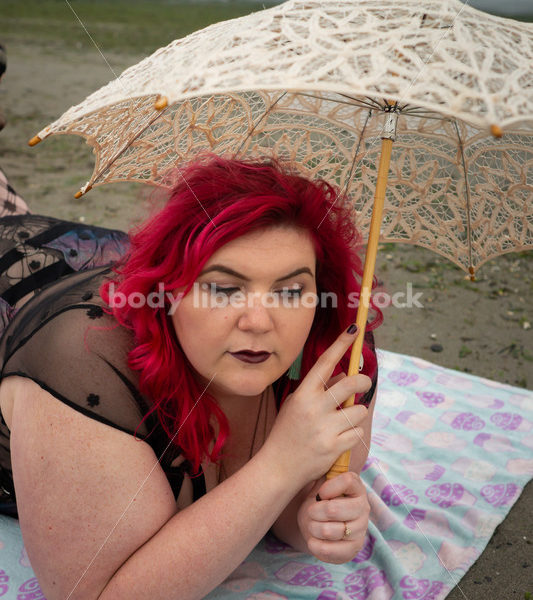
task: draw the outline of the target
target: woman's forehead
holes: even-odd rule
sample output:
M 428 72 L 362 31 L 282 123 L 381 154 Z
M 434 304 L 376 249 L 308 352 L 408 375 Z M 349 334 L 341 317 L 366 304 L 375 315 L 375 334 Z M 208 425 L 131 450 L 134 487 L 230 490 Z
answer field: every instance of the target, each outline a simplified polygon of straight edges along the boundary
M 310 234 L 307 230 L 294 227 L 284 226 L 282 227 L 273 227 L 250 232 L 232 240 L 217 250 L 216 253 L 221 254 L 226 253 L 228 254 L 238 252 L 244 247 L 276 250 L 279 247 L 305 253 L 310 250 L 314 253 Z
M 202 271 L 215 264 L 226 263 L 238 272 L 239 268 L 249 270 L 254 266 L 267 265 L 285 273 L 292 265 L 295 269 L 304 266 L 310 267 L 313 272 L 316 258 L 310 233 L 305 230 L 289 227 L 277 227 L 251 232 L 233 240 L 217 250 L 206 262 Z

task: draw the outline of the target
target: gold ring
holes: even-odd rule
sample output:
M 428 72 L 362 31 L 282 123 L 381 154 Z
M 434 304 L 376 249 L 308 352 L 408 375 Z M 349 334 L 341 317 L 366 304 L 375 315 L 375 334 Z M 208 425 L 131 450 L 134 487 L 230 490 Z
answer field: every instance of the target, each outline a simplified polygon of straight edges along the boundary
M 348 527 L 346 523 L 345 524 L 345 528 L 343 538 L 347 538 L 352 532 L 350 528 Z

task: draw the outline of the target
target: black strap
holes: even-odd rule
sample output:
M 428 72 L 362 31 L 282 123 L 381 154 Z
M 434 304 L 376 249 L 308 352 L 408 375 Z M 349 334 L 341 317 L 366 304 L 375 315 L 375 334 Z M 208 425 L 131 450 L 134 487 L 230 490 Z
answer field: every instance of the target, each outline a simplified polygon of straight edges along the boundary
M 200 467 L 200 473 L 196 476 L 191 476 L 191 480 L 193 488 L 193 502 L 201 497 L 206 494 L 206 486 L 204 474 L 202 469 Z

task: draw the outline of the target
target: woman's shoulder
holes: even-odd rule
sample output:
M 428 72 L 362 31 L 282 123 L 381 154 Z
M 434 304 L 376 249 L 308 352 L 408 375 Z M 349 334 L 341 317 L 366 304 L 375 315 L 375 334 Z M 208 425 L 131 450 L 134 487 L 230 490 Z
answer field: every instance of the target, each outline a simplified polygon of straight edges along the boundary
M 138 431 L 141 436 L 147 432 L 146 423 L 139 427 L 140 422 L 149 410 L 149 404 L 138 390 L 138 373 L 128 367 L 128 355 L 134 344 L 134 336 L 130 330 L 120 325 L 106 307 L 98 292 L 100 285 L 111 273 L 107 267 L 73 274 L 47 287 L 22 307 L 7 327 L 0 344 L 2 376 L 18 375 L 32 380 L 45 390 L 68 405 L 90 416 L 128 432 Z

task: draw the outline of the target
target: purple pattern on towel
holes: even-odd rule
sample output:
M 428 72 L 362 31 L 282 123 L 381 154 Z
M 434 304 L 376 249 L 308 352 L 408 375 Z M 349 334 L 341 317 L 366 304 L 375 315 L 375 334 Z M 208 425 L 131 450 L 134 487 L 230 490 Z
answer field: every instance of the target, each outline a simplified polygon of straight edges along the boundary
M 480 430 L 485 426 L 485 422 L 481 419 L 475 415 L 471 413 L 461 413 L 455 417 L 450 426 L 455 429 L 459 429 L 467 431 L 476 430 Z
M 418 503 L 418 497 L 413 492 L 413 491 L 402 484 L 390 485 L 390 484 L 386 486 L 381 493 L 381 497 L 385 504 L 389 506 L 398 506 L 403 503 L 414 504 Z
M 404 524 L 411 529 L 415 529 L 418 522 L 423 521 L 426 515 L 426 510 L 421 509 L 417 508 L 413 508 L 409 513 L 404 520 Z
M 513 483 L 505 484 L 487 485 L 482 488 L 480 494 L 488 503 L 496 507 L 507 505 L 512 502 L 520 488 Z
M 465 491 L 464 487 L 458 483 L 451 484 L 449 483 L 443 483 L 441 484 L 436 484 L 431 486 L 426 490 L 426 494 L 434 504 L 436 504 L 443 508 L 448 508 L 456 504 L 460 503 L 462 497 Z
M 36 578 L 35 577 L 30 579 L 25 582 L 20 586 L 18 591 L 17 600 L 46 600 L 46 599 L 42 591 Z
M 405 371 L 391 371 L 388 376 L 390 380 L 399 386 L 407 386 L 417 381 L 419 376 L 417 374 Z
M 333 583 L 332 576 L 323 566 L 317 565 L 313 565 L 292 561 L 275 574 L 281 580 L 291 585 L 300 586 L 310 586 L 320 588 L 332 587 Z
M 319 596 L 315 599 L 318 600 L 340 600 L 338 593 L 332 590 L 326 590 L 322 592 L 321 592 Z
M 353 560 L 353 562 L 358 563 L 364 562 L 370 559 L 372 555 L 374 546 L 376 540 L 371 534 L 367 534 L 363 548 L 358 553 Z
M 4 570 L 0 569 L 0 596 L 2 596 L 7 592 L 9 588 L 8 584 L 9 580 L 9 576 L 7 574 Z
M 374 589 L 388 584 L 387 576 L 384 571 L 373 566 L 369 566 L 349 575 L 344 580 L 345 588 L 345 592 L 352 600 L 366 600 Z
M 505 430 L 514 430 L 518 428 L 522 423 L 523 419 L 519 414 L 511 413 L 496 413 L 491 416 L 491 422 L 495 424 L 498 427 Z
M 277 538 L 274 534 L 268 533 L 265 538 L 265 550 L 268 552 L 273 554 L 282 552 L 290 548 L 290 546 Z
M 439 596 L 438 595 L 443 590 L 443 586 L 442 582 L 435 581 L 431 582 L 427 579 L 418 579 L 412 576 L 404 576 L 400 582 L 400 586 L 409 590 L 410 591 L 403 591 L 402 596 L 405 600 L 436 600 Z
M 433 392 L 427 391 L 417 391 L 416 394 L 423 404 L 429 408 L 431 408 L 440 404 L 445 401 L 444 394 L 440 393 Z

